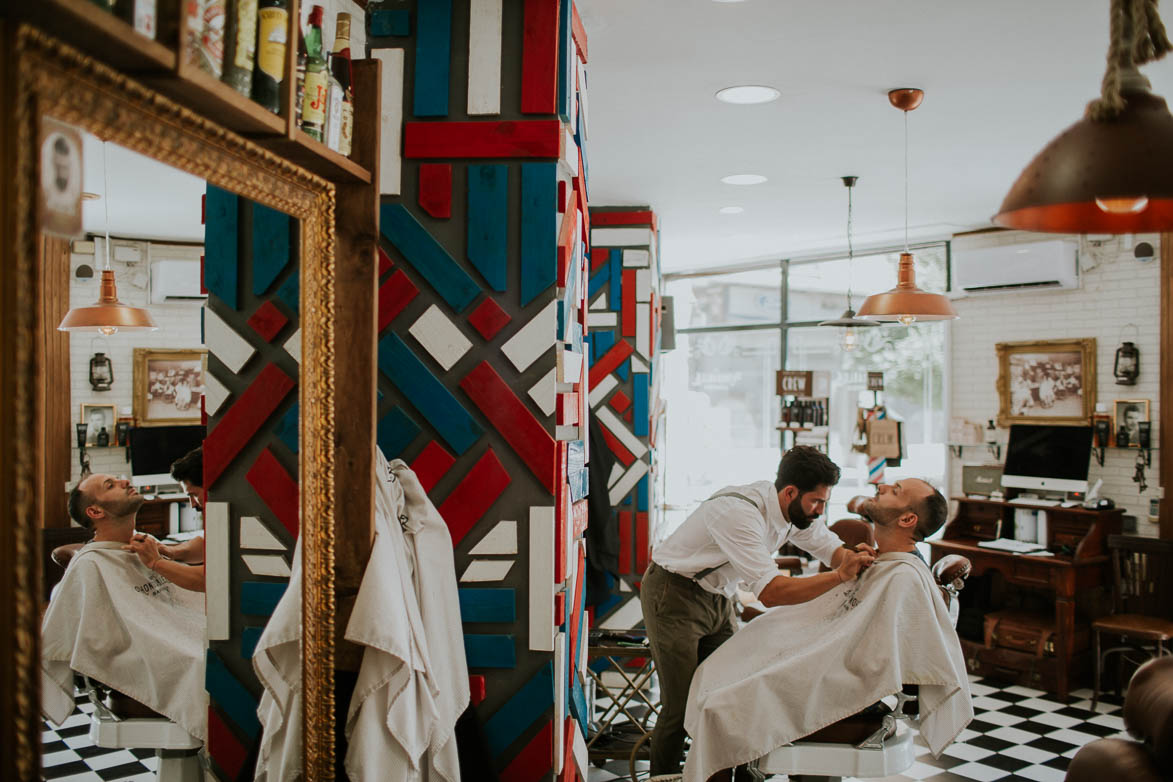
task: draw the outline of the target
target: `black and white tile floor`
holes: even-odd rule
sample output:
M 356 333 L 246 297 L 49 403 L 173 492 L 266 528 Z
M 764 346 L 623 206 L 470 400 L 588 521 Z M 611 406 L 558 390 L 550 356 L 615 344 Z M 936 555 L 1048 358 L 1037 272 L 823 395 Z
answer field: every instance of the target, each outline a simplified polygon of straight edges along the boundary
M 89 737 L 91 712 L 95 709 L 83 695 L 76 698 L 77 706 L 72 714 L 60 727 L 44 722 L 42 736 L 42 778 L 55 782 L 110 782 L 114 780 L 132 780 L 136 782 L 154 781 L 157 760 L 152 749 L 107 749 L 94 746 Z
M 971 692 L 974 700 L 975 718 L 940 758 L 934 758 L 920 737 L 916 735 L 917 757 L 913 766 L 900 775 L 884 778 L 884 782 L 990 782 L 996 780 L 1030 780 L 1034 782 L 1062 782 L 1069 761 L 1083 745 L 1098 738 L 1125 736 L 1121 710 L 1122 699 L 1110 693 L 1100 698 L 1095 711 L 1091 709 L 1091 690 L 1073 690 L 1069 703 L 1062 703 L 1042 691 L 1018 686 L 1008 686 L 993 680 L 971 677 Z M 608 782 L 628 779 L 627 760 L 608 762 L 604 768 L 591 767 L 587 782 Z

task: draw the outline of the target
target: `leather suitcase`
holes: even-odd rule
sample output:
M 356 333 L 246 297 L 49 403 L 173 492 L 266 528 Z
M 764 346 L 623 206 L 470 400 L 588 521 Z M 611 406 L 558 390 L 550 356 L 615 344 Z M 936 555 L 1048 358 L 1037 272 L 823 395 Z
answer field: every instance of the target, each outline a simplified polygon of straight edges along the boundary
M 1003 610 L 986 614 L 984 621 L 984 641 L 987 649 L 1004 648 L 1032 654 L 1038 657 L 1055 656 L 1055 643 L 1057 632 L 1052 616 L 1014 610 Z M 1075 631 L 1075 651 L 1088 648 L 1089 634 L 1086 626 L 1076 626 Z

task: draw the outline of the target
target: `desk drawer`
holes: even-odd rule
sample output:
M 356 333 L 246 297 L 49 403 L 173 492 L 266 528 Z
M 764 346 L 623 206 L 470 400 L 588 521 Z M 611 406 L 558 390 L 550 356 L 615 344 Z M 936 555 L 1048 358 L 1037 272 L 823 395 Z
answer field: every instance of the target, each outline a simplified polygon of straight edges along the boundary
M 1012 579 L 1018 583 L 1035 586 L 1047 587 L 1051 585 L 1051 569 L 1048 565 L 1019 557 L 1014 560 L 1012 572 Z

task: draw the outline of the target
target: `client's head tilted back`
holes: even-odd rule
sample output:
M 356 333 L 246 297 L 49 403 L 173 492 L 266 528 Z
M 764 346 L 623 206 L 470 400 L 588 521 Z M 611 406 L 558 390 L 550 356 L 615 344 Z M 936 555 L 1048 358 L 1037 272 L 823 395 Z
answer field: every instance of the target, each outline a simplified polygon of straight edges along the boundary
M 71 518 L 83 527 L 91 528 L 100 533 L 111 527 L 126 526 L 133 528 L 135 517 L 144 500 L 126 479 L 107 474 L 94 474 L 82 479 L 71 492 L 68 501 L 68 510 Z
M 878 543 L 882 548 L 891 549 L 893 544 L 911 547 L 913 543 L 927 539 L 941 528 L 947 519 L 948 505 L 942 494 L 924 479 L 900 479 L 892 484 L 877 484 L 875 497 L 864 500 L 859 507 L 859 512 L 874 523 Z
M 937 532 L 947 522 L 948 512 L 948 503 L 942 493 L 926 481 L 925 482 L 931 491 L 920 501 L 919 506 L 915 508 L 918 518 L 915 533 L 917 541 L 923 541 Z
M 196 510 L 202 510 L 203 478 L 202 445 L 190 451 L 171 465 L 171 476 L 180 483 L 184 490 L 189 496 Z

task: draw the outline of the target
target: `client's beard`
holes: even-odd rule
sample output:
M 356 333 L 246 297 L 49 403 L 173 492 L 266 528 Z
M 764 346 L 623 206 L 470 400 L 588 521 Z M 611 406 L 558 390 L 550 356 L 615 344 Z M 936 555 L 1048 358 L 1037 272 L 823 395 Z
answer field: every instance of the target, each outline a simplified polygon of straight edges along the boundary
M 801 530 L 807 529 L 817 516 L 811 516 L 806 514 L 802 508 L 801 495 L 793 500 L 787 507 L 787 514 L 789 523 Z
M 137 494 L 122 500 L 108 501 L 100 505 L 106 513 L 116 518 L 122 518 L 136 514 L 145 502 L 145 498 Z

